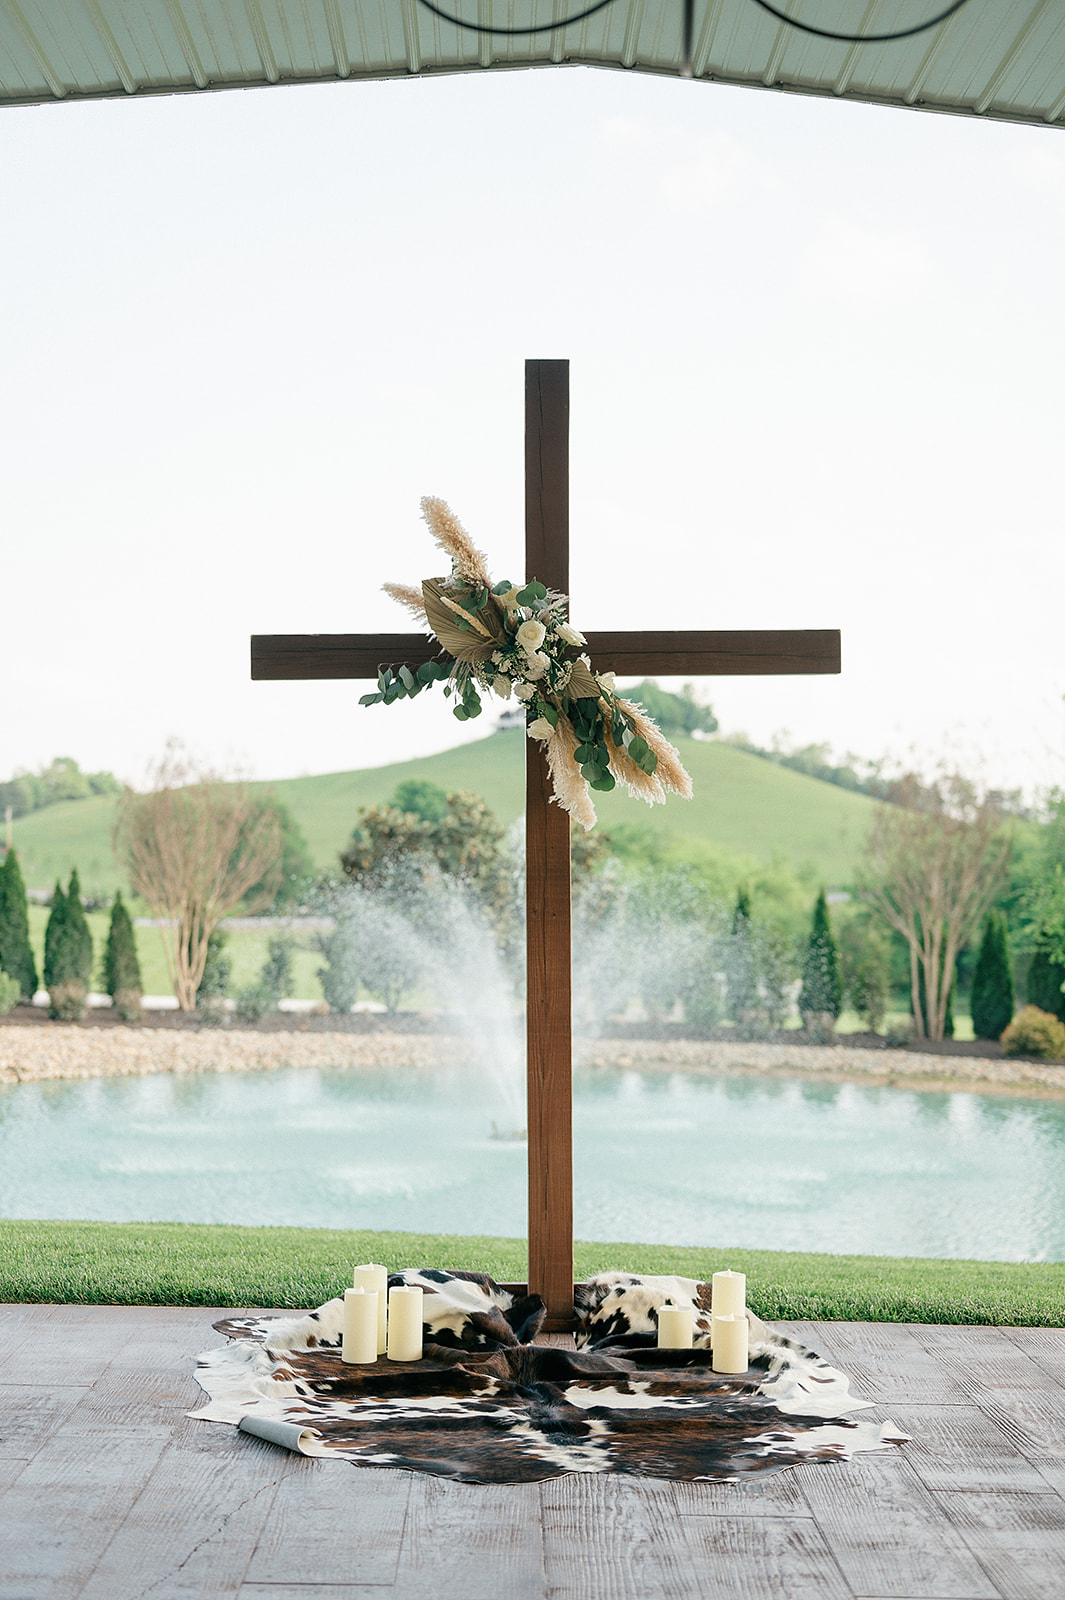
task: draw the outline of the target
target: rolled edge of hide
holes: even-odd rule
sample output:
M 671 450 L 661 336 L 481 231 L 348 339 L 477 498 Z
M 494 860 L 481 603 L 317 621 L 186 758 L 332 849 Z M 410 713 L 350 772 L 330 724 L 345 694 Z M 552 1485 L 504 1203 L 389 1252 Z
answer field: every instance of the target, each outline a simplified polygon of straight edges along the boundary
M 272 1419 L 263 1418 L 249 1414 L 242 1417 L 238 1425 L 239 1431 L 254 1435 L 297 1453 L 306 1454 L 316 1453 L 314 1447 L 321 1437 L 315 1429 Z

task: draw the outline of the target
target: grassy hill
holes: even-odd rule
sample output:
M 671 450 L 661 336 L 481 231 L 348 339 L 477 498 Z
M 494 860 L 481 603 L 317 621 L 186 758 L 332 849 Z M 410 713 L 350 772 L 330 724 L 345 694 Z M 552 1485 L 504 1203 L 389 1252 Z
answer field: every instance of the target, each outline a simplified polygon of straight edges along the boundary
M 607 830 L 638 827 L 660 835 L 702 840 L 723 851 L 767 861 L 779 855 L 796 867 L 810 862 L 827 888 L 850 883 L 875 804 L 866 797 L 792 771 L 721 742 L 681 740 L 681 754 L 693 778 L 695 797 L 690 803 L 672 797 L 665 806 L 649 808 L 619 792 L 594 797 L 601 823 Z M 525 737 L 521 730 L 508 730 L 436 755 L 383 767 L 278 781 L 270 785 L 297 818 L 318 868 L 331 866 L 349 836 L 360 807 L 385 801 L 399 782 L 412 778 L 427 779 L 446 789 L 468 789 L 481 795 L 504 824 L 520 816 L 523 805 L 523 762 Z M 47 889 L 77 865 L 86 892 L 106 892 L 122 884 L 110 847 L 116 800 L 104 796 L 57 804 L 15 820 L 15 840 L 28 886 Z

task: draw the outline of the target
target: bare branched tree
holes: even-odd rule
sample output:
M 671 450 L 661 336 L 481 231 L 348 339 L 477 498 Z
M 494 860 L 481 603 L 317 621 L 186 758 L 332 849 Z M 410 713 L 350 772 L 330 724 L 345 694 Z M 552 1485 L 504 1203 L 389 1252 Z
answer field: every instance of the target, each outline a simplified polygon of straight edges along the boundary
M 256 893 L 245 908 L 252 912 L 272 903 L 281 877 L 282 827 L 278 812 L 250 793 L 246 785 L 197 768 L 177 745 L 171 744 L 151 775 L 151 789 L 141 794 L 127 788 L 121 798 L 114 845 L 128 872 L 131 885 L 160 918 L 170 975 L 181 1010 L 194 1011 L 211 932 L 254 889 Z
M 916 1034 L 936 1040 L 943 1039 L 956 959 L 961 948 L 975 932 L 989 908 L 1009 858 L 1011 841 L 1008 825 L 996 797 L 980 793 L 972 783 L 957 773 L 944 773 L 928 784 L 910 774 L 893 786 L 894 803 L 879 805 L 871 832 L 861 888 L 866 899 L 883 920 L 904 937 L 909 947 L 912 1004 Z

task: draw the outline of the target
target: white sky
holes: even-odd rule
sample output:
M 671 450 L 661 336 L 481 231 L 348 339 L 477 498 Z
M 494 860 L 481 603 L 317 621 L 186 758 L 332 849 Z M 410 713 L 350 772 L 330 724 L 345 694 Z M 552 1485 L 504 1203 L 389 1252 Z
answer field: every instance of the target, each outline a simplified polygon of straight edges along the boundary
M 703 685 L 724 726 L 767 742 L 777 729 L 865 753 L 956 750 L 998 784 L 1065 781 L 1062 690 L 1065 140 L 1053 132 L 607 72 L 552 70 L 7 110 L 0 118 L 0 287 L 3 309 L 0 777 L 63 753 L 136 779 L 169 734 L 264 777 L 381 764 L 484 735 L 488 719 L 461 730 L 438 694 L 388 710 L 356 706 L 365 685 L 251 685 L 246 664 L 250 632 L 404 629 L 380 582 L 421 579 L 439 566 L 417 513 L 424 492 L 449 498 L 502 577 L 521 574 L 523 358 L 572 359 L 573 619 L 580 627 L 842 626 L 845 670 L 841 679 L 720 680 Z

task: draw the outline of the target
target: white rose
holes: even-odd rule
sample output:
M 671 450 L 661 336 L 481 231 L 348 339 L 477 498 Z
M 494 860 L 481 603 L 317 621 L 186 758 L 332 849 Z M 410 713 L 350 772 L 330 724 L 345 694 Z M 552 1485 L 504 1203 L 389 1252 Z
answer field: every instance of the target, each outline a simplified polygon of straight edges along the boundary
M 510 680 L 506 677 L 502 675 L 498 675 L 493 679 L 492 688 L 497 695 L 505 700 L 510 698 L 512 685 Z
M 516 632 L 516 641 L 520 647 L 528 653 L 538 652 L 546 636 L 546 629 L 540 622 L 533 620 L 527 620 L 520 625 Z
M 609 671 L 598 674 L 598 681 L 601 687 L 614 694 L 616 682 L 614 672 Z
M 557 635 L 565 644 L 576 647 L 584 645 L 586 641 L 582 633 L 566 622 L 559 622 L 555 630 Z
M 538 717 L 526 727 L 528 736 L 541 741 L 549 741 L 553 735 L 554 729 L 549 721 L 543 717 Z
M 536 652 L 528 655 L 524 672 L 527 679 L 537 681 L 543 677 L 550 664 L 550 658 L 542 653 Z
M 536 691 L 534 684 L 522 682 L 516 685 L 514 691 L 518 699 L 524 701 L 528 701 L 535 695 Z

